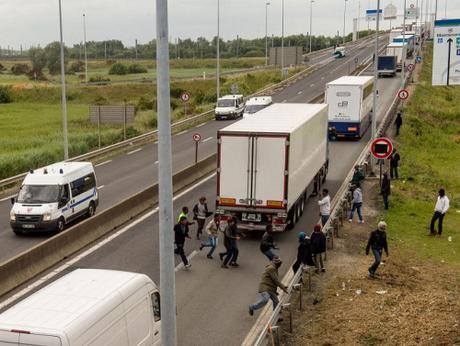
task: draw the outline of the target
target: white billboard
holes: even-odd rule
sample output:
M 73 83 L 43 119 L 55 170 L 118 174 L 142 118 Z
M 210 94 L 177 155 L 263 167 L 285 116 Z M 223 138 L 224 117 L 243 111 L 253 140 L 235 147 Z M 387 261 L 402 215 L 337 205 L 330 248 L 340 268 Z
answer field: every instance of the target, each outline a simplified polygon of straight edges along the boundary
M 392 20 L 397 19 L 397 7 L 391 3 L 384 8 L 384 19 L 387 20 Z
M 460 85 L 460 19 L 447 19 L 445 20 L 439 20 L 435 21 L 433 40 L 433 58 L 432 81 L 432 85 Z

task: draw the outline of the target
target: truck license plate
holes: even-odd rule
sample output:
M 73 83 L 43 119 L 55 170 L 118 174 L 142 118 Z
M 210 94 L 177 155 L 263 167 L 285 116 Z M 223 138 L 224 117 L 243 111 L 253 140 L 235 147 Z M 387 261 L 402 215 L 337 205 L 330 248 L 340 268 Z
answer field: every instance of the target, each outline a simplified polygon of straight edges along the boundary
M 261 220 L 261 214 L 252 213 L 248 213 L 244 215 L 243 214 L 243 219 L 245 219 L 245 221 L 251 221 L 260 222 Z
M 22 228 L 30 229 L 34 229 L 35 227 L 35 225 L 33 224 L 24 224 L 23 223 Z

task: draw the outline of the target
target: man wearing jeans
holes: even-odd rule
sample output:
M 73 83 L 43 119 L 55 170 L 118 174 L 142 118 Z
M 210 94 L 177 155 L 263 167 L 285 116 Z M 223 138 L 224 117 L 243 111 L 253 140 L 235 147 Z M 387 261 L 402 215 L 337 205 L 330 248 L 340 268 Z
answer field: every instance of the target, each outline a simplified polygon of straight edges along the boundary
M 260 300 L 254 304 L 249 305 L 249 314 L 252 316 L 255 310 L 261 309 L 264 305 L 265 306 L 269 299 L 272 300 L 273 305 L 273 309 L 275 309 L 279 302 L 277 295 L 277 288 L 280 287 L 283 291 L 287 293 L 287 287 L 283 284 L 281 282 L 279 278 L 278 270 L 282 263 L 282 262 L 278 256 L 275 256 L 268 266 L 267 265 L 262 277 L 261 281 L 259 285 L 259 292 L 261 296 Z
M 331 200 L 327 189 L 323 189 L 322 191 L 320 201 L 319 199 L 318 204 L 320 208 L 320 213 L 322 225 L 324 227 L 330 216 Z
M 220 225 L 219 215 L 215 213 L 213 220 L 207 225 L 206 230 L 208 234 L 208 243 L 202 243 L 200 247 L 200 251 L 205 247 L 209 247 L 211 248 L 207 255 L 208 260 L 213 258 L 212 256 L 215 249 L 217 245 L 218 237 L 218 232 Z
M 366 247 L 366 255 L 368 255 L 371 248 L 375 258 L 374 262 L 368 270 L 370 278 L 374 278 L 377 274 L 376 273 L 377 269 L 381 262 L 383 250 L 385 250 L 387 257 L 389 256 L 388 251 L 387 241 L 386 234 L 386 230 L 387 224 L 382 221 L 378 223 L 378 229 L 373 231 L 371 234 Z
M 445 195 L 445 191 L 444 189 L 440 189 L 439 191 L 439 195 L 435 206 L 434 213 L 431 221 L 430 228 L 430 235 L 436 235 L 435 227 L 435 223 L 437 219 L 438 221 L 438 230 L 437 234 L 441 237 L 442 231 L 443 219 L 445 215 L 449 208 L 450 204 L 448 197 Z
M 267 257 L 269 261 L 272 261 L 275 256 L 275 255 L 272 250 L 273 249 L 277 249 L 276 245 L 274 244 L 273 237 L 273 228 L 271 224 L 270 224 L 266 226 L 266 231 L 262 237 L 260 245 L 260 251 Z
M 360 188 L 360 187 L 359 183 L 356 187 L 353 192 L 352 209 L 350 213 L 349 220 L 349 222 L 352 222 L 353 220 L 355 210 L 357 210 L 359 220 L 359 224 L 364 222 L 362 216 L 361 210 L 363 199 L 362 192 Z

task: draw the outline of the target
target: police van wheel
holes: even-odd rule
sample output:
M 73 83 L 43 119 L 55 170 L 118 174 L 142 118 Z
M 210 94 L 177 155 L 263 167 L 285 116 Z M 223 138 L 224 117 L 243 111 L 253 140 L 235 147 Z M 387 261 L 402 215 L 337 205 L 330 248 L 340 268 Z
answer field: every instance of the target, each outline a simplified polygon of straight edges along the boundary
M 65 222 L 64 217 L 63 219 L 62 217 L 58 219 L 56 226 L 56 233 L 59 233 L 63 231 L 65 227 Z
M 92 217 L 95 213 L 96 209 L 94 202 L 90 202 L 88 209 L 87 214 L 88 217 Z

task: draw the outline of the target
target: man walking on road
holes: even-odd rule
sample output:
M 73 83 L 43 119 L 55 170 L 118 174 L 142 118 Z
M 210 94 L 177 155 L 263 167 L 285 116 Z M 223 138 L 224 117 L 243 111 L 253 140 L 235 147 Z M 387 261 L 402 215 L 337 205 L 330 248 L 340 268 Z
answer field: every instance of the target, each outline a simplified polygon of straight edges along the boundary
M 273 232 L 272 225 L 270 224 L 266 226 L 266 231 L 262 237 L 260 245 L 260 251 L 267 257 L 269 261 L 272 261 L 275 256 L 275 255 L 272 250 L 273 249 L 277 249 L 277 248 L 273 240 Z
M 237 227 L 235 220 L 233 218 L 229 219 L 224 232 L 224 245 L 227 251 L 223 253 L 219 253 L 219 257 L 223 262 L 221 266 L 223 268 L 228 269 L 229 262 L 231 266 L 239 266 L 236 262 L 238 255 L 238 249 L 236 243 L 240 238 L 238 234 Z
M 200 251 L 205 247 L 211 247 L 210 251 L 208 252 L 207 257 L 208 259 L 212 259 L 213 252 L 214 252 L 217 245 L 218 239 L 218 233 L 220 224 L 219 215 L 215 214 L 213 220 L 210 221 L 206 228 L 206 229 L 208 236 L 208 243 L 202 243 L 200 247 Z
M 312 257 L 313 257 L 311 247 L 310 238 L 308 238 L 304 232 L 299 232 L 298 236 L 299 244 L 297 254 L 297 259 L 292 268 L 295 274 L 300 267 L 305 265 L 310 266 L 315 266 L 315 264 Z
M 186 217 L 187 221 L 187 225 L 190 226 L 194 224 L 194 222 L 189 222 L 188 220 L 188 216 L 189 210 L 187 206 L 183 206 L 182 209 L 182 210 L 178 217 L 177 222 L 180 223 L 180 221 L 183 216 Z M 174 252 L 175 254 L 179 254 L 178 251 L 177 246 L 175 246 Z
M 197 222 L 197 239 L 199 240 L 202 234 L 205 223 L 207 217 L 211 215 L 213 213 L 209 213 L 208 208 L 205 197 L 201 197 L 198 203 L 193 207 L 194 218 Z
M 327 189 L 323 189 L 321 194 L 321 198 L 319 199 L 318 204 L 320 208 L 320 213 L 322 225 L 324 226 L 328 220 L 330 216 L 330 212 L 331 202 L 329 194 Z
M 324 272 L 326 271 L 324 267 L 323 260 L 323 254 L 326 250 L 326 238 L 324 234 L 321 229 L 321 225 L 316 224 L 310 238 L 311 246 L 311 250 L 314 258 L 314 262 L 316 267 L 316 273 L 319 273 L 319 271 Z
M 443 219 L 450 206 L 450 202 L 448 198 L 445 194 L 445 190 L 440 188 L 439 192 L 439 196 L 438 196 L 430 226 L 430 235 L 434 236 L 435 234 L 436 236 L 435 223 L 437 219 L 438 221 L 438 233 L 437 231 L 438 236 L 441 236 L 442 232 Z
M 383 197 L 384 205 L 384 206 L 387 211 L 389 206 L 388 199 L 388 198 L 391 193 L 391 183 L 387 172 L 385 172 L 383 176 L 381 189 L 381 193 Z
M 400 129 L 403 123 L 402 116 L 401 112 L 398 112 L 395 120 L 396 132 L 396 136 L 398 136 L 400 132 Z
M 191 263 L 190 265 L 187 258 L 185 255 L 184 250 L 185 240 L 186 238 L 190 238 L 187 218 L 184 216 L 182 216 L 179 223 L 177 223 L 174 227 L 175 239 L 175 243 L 177 248 L 177 252 L 180 256 L 183 262 L 185 268 L 187 269 L 191 267 Z
M 371 234 L 366 247 L 366 255 L 368 255 L 371 248 L 374 255 L 375 260 L 371 267 L 370 266 L 368 270 L 370 278 L 375 278 L 377 269 L 381 262 L 383 251 L 384 249 L 387 256 L 389 256 L 387 242 L 386 232 L 387 224 L 382 221 L 378 223 L 378 229 L 371 232 Z
M 249 305 L 249 314 L 252 316 L 255 310 L 257 310 L 265 306 L 269 299 L 271 299 L 273 304 L 273 309 L 275 309 L 279 302 L 277 295 L 277 287 L 281 288 L 287 294 L 287 287 L 280 281 L 279 277 L 278 270 L 282 263 L 281 259 L 279 257 L 275 256 L 271 262 L 267 265 L 262 277 L 261 281 L 259 285 L 259 292 L 261 296 L 260 300 L 254 304 Z
M 398 173 L 398 169 L 400 158 L 400 156 L 396 149 L 394 148 L 392 153 L 389 159 L 390 161 L 390 175 L 391 179 L 395 178 L 397 179 L 399 178 Z
M 361 210 L 363 201 L 362 190 L 360 189 L 360 185 L 358 184 L 353 191 L 352 209 L 350 213 L 349 219 L 349 223 L 353 221 L 354 215 L 355 210 L 356 210 L 358 215 L 359 221 L 359 223 L 364 223 Z

